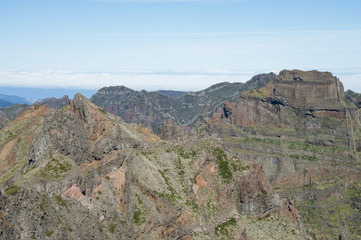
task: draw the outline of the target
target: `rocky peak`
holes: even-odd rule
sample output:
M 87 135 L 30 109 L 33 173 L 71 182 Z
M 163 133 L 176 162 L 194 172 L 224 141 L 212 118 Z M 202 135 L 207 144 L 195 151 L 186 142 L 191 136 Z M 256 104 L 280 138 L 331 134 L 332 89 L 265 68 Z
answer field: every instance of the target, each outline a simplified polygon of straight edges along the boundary
M 30 152 L 30 161 L 36 163 L 45 158 L 54 150 L 73 159 L 76 164 L 89 162 L 100 159 L 107 153 L 113 150 L 136 147 L 140 147 L 146 144 L 144 137 L 140 134 L 138 135 L 130 132 L 121 119 L 107 113 L 102 109 L 97 107 L 81 94 L 76 94 L 70 104 L 62 109 L 46 116 L 45 117 L 43 128 L 39 137 L 32 146 Z
M 346 107 L 355 110 L 355 106 L 345 100 L 343 86 L 341 82 L 329 72 L 290 70 L 282 70 L 279 75 L 274 76 L 274 79 L 263 87 L 259 89 L 242 92 L 237 104 L 225 102 L 223 110 L 223 117 L 227 118 L 239 125 L 244 126 L 263 125 L 272 127 L 293 126 L 297 126 L 297 122 L 291 119 L 296 119 L 294 114 L 301 113 L 305 115 L 332 117 L 342 119 L 346 119 Z M 350 115 L 355 115 L 352 111 Z M 287 108 L 291 110 L 284 110 Z
M 313 83 L 317 82 L 321 82 L 325 83 L 330 82 L 334 82 L 337 78 L 334 76 L 329 72 L 322 72 L 315 70 L 310 71 L 292 70 L 282 70 L 277 76 L 276 74 L 276 79 L 279 81 L 286 81 L 307 82 L 313 82 Z
M 58 98 L 53 97 L 44 99 L 40 101 L 35 103 L 36 104 L 40 104 L 48 107 L 51 108 L 59 109 L 63 107 L 68 104 L 70 99 L 69 98 L 67 95 L 62 96 L 64 97 L 58 99 Z
M 293 106 L 316 110 L 333 109 L 339 109 L 343 107 L 338 99 L 344 98 L 344 91 L 342 83 L 334 76 L 328 72 L 291 70 L 284 70 L 275 78 L 274 85 L 274 94 L 276 95 L 282 96 Z
M 178 140 L 182 138 L 181 127 L 176 124 L 173 119 L 169 118 L 169 119 L 163 122 L 162 124 L 158 129 L 158 136 L 163 139 L 166 140 Z
M 360 108 L 361 106 L 361 94 L 359 93 L 354 92 L 350 90 L 347 90 L 345 93 L 345 98 L 350 102 L 354 104 Z
M 270 82 L 274 81 L 274 80 L 276 76 L 277 75 L 272 72 L 271 73 L 265 74 L 259 74 L 253 77 L 242 86 L 242 90 L 245 90 L 258 89 L 262 87 L 263 87 Z

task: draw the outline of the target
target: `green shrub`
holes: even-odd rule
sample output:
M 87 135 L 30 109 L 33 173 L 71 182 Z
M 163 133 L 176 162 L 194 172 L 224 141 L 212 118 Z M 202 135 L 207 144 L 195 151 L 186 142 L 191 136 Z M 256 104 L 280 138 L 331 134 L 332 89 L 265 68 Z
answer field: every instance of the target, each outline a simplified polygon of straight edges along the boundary
M 115 231 L 116 225 L 113 223 L 112 222 L 109 226 L 109 231 L 112 233 L 116 232 Z
M 228 161 L 226 153 L 221 149 L 219 148 L 213 148 L 211 151 L 211 152 L 216 159 L 219 169 L 219 173 L 222 178 L 228 183 L 232 180 L 232 173 L 228 165 Z
M 52 230 L 47 229 L 45 230 L 45 234 L 47 237 L 51 237 L 51 235 L 55 232 Z
M 13 196 L 17 194 L 21 189 L 21 187 L 16 185 L 11 185 L 13 186 L 9 186 L 5 191 L 5 194 Z
M 215 227 L 215 235 L 218 236 L 223 235 L 227 237 L 229 237 L 229 232 L 227 228 L 229 226 L 236 226 L 237 222 L 238 221 L 234 218 L 231 218 L 231 219 L 225 222 L 220 224 Z

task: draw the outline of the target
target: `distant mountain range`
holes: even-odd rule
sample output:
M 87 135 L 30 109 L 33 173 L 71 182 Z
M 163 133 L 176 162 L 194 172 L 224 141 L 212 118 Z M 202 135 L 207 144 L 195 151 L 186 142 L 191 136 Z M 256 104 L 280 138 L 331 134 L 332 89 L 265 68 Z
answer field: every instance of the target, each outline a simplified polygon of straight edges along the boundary
M 10 95 L 0 94 L 0 101 L 1 107 L 5 107 L 10 106 L 17 103 L 20 104 L 34 104 L 31 101 L 23 97 L 12 95 Z
M 14 104 L 3 99 L 0 99 L 0 107 L 7 107 L 12 105 Z
M 254 89 L 262 87 L 270 81 L 274 79 L 275 75 L 273 72 L 268 74 L 261 74 L 254 77 L 246 83 L 231 83 L 225 82 L 214 85 L 204 90 L 196 92 L 189 92 L 167 91 L 163 90 L 155 92 L 137 91 L 127 88 L 123 86 L 107 87 L 102 88 L 90 98 L 92 102 L 102 108 L 106 111 L 120 117 L 127 122 L 131 122 L 140 123 L 156 131 L 162 122 L 170 118 L 172 118 L 177 124 L 190 127 L 199 126 L 203 123 L 204 119 L 211 116 L 214 111 L 221 107 L 224 101 L 228 101 L 232 102 L 237 101 L 240 92 L 244 90 Z

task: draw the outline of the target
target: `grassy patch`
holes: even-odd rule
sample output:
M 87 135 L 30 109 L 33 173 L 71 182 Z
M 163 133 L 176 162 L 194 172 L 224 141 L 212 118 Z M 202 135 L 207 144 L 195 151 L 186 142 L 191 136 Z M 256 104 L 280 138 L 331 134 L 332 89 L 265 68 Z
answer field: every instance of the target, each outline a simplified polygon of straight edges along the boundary
M 16 185 L 11 185 L 13 186 L 9 186 L 5 191 L 5 194 L 9 195 L 14 196 L 21 190 L 21 187 Z
M 141 211 L 142 210 L 136 207 L 133 215 L 133 223 L 139 225 L 143 223 L 145 223 L 146 219 L 145 218 L 145 214 Z
M 280 140 L 264 138 L 248 137 L 246 137 L 241 139 L 241 142 L 246 143 L 255 143 L 260 144 L 258 143 L 267 144 L 279 146 L 281 145 L 281 141 Z
M 116 225 L 113 223 L 112 222 L 109 226 L 109 231 L 112 233 L 116 232 L 115 231 Z
M 292 158 L 299 160 L 315 161 L 319 160 L 318 159 L 318 158 L 314 156 L 303 155 L 293 154 L 288 155 Z
M 170 170 L 166 169 L 164 171 L 160 170 L 158 170 L 161 175 L 165 181 L 165 182 L 167 186 L 168 191 L 169 189 L 170 194 L 168 193 L 160 193 L 156 192 L 159 196 L 168 201 L 172 203 L 176 203 L 175 202 L 178 197 L 178 195 L 175 189 L 171 186 L 170 182 L 170 178 L 165 174 Z
M 45 234 L 47 237 L 51 237 L 51 235 L 55 232 L 52 230 L 47 229 L 45 230 Z
M 65 201 L 64 201 L 60 195 L 55 195 L 55 199 L 57 204 L 61 206 L 66 207 L 67 205 Z
M 45 206 L 46 196 L 43 195 L 41 202 L 40 209 L 43 211 L 45 211 Z
M 71 165 L 70 163 L 65 161 L 62 159 L 59 160 L 59 159 L 53 157 L 45 166 L 40 172 L 40 176 L 44 179 L 49 180 L 57 180 L 63 178 L 67 172 L 71 169 Z
M 179 146 L 178 146 L 174 148 L 174 150 L 176 153 L 177 154 L 181 157 L 185 159 L 187 159 L 194 158 L 197 154 L 197 152 L 195 150 L 191 149 L 190 151 L 186 151 L 183 147 Z
M 232 179 L 232 173 L 228 165 L 228 161 L 226 153 L 221 149 L 219 148 L 214 148 L 210 150 L 212 154 L 216 159 L 216 161 L 218 165 L 219 169 L 219 173 L 220 175 L 226 183 L 229 183 Z
M 196 200 L 194 199 L 191 200 L 187 199 L 186 203 L 185 203 L 188 207 L 192 209 L 193 212 L 196 212 L 199 208 L 199 206 Z
M 107 115 L 108 113 L 104 110 L 102 108 L 98 108 L 98 112 L 99 111 L 104 114 Z
M 214 230 L 216 236 L 224 236 L 228 239 L 230 239 L 231 236 L 228 227 L 232 226 L 236 226 L 237 222 L 238 221 L 234 218 L 231 218 L 231 219 L 227 221 L 216 226 Z

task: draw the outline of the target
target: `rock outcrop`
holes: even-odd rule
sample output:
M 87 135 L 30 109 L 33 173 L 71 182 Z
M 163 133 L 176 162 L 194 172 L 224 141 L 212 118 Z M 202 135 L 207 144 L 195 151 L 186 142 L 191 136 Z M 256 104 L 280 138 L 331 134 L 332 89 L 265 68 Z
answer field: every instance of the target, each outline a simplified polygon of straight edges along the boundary
M 142 137 L 138 140 L 136 134 L 131 134 L 122 126 L 122 121 L 108 114 L 103 110 L 93 105 L 90 101 L 80 94 L 76 94 L 71 104 L 60 111 L 45 116 L 44 124 L 42 132 L 31 148 L 29 162 L 32 163 L 38 163 L 43 158 L 49 155 L 52 150 L 56 151 L 75 160 L 76 164 L 85 163 L 101 159 L 103 155 L 113 150 L 128 148 L 136 148 L 144 145 Z
M 347 115 L 346 107 L 350 108 L 353 118 L 355 115 L 356 106 L 348 102 L 344 97 L 344 91 L 342 83 L 329 72 L 310 71 L 306 72 L 297 70 L 283 70 L 270 82 L 262 88 L 245 92 L 242 93 L 237 103 L 224 102 L 224 117 L 241 126 L 252 126 L 256 125 L 274 127 L 292 127 L 298 124 L 298 120 L 294 118 L 296 113 L 306 115 L 326 117 L 331 117 L 339 119 L 346 119 Z
M 262 214 L 280 205 L 280 199 L 278 195 L 271 186 L 266 175 L 263 170 L 261 165 L 257 164 L 252 164 L 251 166 L 249 175 L 241 177 L 239 185 L 240 189 L 240 202 L 239 211 L 244 215 L 249 215 Z
M 359 93 L 354 92 L 351 90 L 347 90 L 345 93 L 345 97 L 347 100 L 360 108 L 361 108 L 361 94 Z
M 181 140 L 182 138 L 182 130 L 180 126 L 178 125 L 177 125 L 171 118 L 166 121 L 163 122 L 161 126 L 159 126 L 158 131 L 158 136 L 163 139 L 166 140 Z

